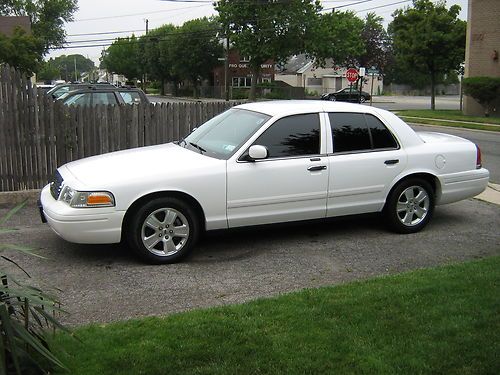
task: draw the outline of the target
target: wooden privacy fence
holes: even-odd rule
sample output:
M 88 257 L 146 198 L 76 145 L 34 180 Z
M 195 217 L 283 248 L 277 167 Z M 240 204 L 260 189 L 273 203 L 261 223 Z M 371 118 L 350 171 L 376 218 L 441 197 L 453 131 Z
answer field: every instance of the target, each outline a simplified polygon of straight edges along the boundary
M 228 102 L 199 102 L 126 105 L 115 105 L 88 107 L 65 106 L 39 91 L 20 73 L 6 66 L 0 66 L 0 191 L 11 191 L 42 188 L 53 174 L 57 167 L 70 161 L 90 156 L 129 148 L 152 145 L 178 140 L 209 119 L 236 104 Z

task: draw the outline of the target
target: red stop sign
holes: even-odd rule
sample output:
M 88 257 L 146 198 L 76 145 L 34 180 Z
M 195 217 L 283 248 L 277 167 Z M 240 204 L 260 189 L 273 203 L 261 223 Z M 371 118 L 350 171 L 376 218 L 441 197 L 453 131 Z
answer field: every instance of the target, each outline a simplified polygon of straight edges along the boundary
M 353 68 L 349 68 L 346 72 L 346 77 L 348 81 L 352 83 L 353 82 L 357 81 L 358 77 L 358 73 L 357 69 Z

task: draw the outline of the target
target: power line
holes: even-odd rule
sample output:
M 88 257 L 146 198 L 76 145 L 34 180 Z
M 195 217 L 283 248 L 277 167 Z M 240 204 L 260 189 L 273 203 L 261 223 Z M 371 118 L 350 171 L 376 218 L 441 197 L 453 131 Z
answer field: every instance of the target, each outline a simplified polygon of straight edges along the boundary
M 120 15 L 101 17 L 94 18 L 80 19 L 73 21 L 71 23 L 90 21 L 109 19 L 120 18 L 136 16 L 154 14 L 161 13 L 174 12 L 180 10 L 198 8 L 208 5 L 212 5 L 207 3 L 206 4 L 187 7 L 177 8 L 174 9 L 160 10 L 148 12 L 137 13 Z
M 405 3 L 412 1 L 413 0 L 401 0 L 403 1 L 394 2 L 389 4 L 377 6 L 375 7 L 364 9 L 356 11 L 355 13 L 357 13 L 365 11 L 373 10 L 377 9 L 394 5 Z

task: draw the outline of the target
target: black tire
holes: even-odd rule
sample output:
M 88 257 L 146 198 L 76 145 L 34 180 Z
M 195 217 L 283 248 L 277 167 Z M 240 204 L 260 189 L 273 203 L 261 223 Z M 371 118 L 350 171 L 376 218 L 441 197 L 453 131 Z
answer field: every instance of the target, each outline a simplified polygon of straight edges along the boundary
M 400 182 L 391 192 L 389 195 L 384 208 L 384 215 L 390 229 L 398 233 L 408 234 L 409 233 L 415 233 L 423 229 L 428 223 L 433 215 L 435 203 L 435 194 L 431 185 L 426 181 L 420 178 L 410 178 Z
M 330 95 L 329 98 L 329 100 L 335 102 L 337 100 L 336 96 L 332 95 Z
M 192 207 L 180 199 L 168 197 L 162 197 L 151 200 L 136 210 L 129 224 L 126 236 L 130 246 L 137 255 L 148 263 L 157 264 L 166 264 L 178 262 L 189 254 L 197 242 L 200 231 L 200 223 L 195 211 Z M 147 242 L 150 245 L 148 249 Z
M 366 97 L 362 95 L 360 98 L 360 103 L 365 103 L 366 101 Z

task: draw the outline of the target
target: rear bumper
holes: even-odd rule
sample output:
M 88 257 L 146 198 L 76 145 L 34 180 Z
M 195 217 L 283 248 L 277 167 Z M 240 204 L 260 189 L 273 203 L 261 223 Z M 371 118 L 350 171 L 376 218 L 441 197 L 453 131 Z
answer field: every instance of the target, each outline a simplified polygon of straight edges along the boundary
M 69 207 L 66 203 L 55 200 L 50 193 L 49 184 L 42 190 L 40 198 L 41 209 L 41 214 L 46 220 L 51 229 L 60 237 L 70 242 L 90 244 L 97 244 L 118 243 L 121 239 L 121 228 L 125 211 L 117 211 L 113 208 L 101 208 L 77 209 Z
M 437 200 L 436 204 L 444 204 L 451 203 L 476 196 L 485 190 L 489 181 L 489 171 L 484 168 L 475 170 L 445 175 L 439 177 L 441 185 L 441 193 Z

